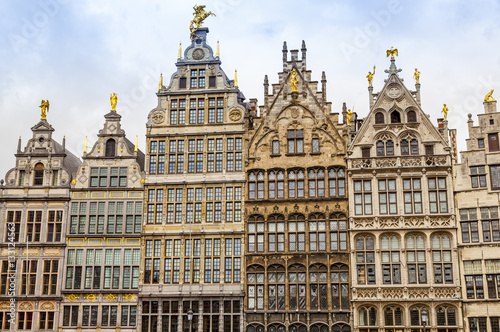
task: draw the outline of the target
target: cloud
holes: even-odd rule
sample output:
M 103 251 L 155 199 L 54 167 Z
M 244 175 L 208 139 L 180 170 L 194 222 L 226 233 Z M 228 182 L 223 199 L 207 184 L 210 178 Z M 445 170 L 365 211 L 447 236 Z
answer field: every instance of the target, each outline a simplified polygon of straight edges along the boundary
M 213 46 L 220 40 L 222 66 L 230 78 L 238 68 L 238 83 L 247 98 L 263 99 L 263 77 L 267 74 L 271 83 L 276 83 L 282 67 L 282 44 L 286 39 L 289 49 L 300 49 L 302 40 L 306 40 L 308 65 L 314 80 L 320 80 L 322 70 L 328 75 L 327 95 L 335 112 L 340 112 L 343 102 L 354 106 L 360 117 L 366 116 L 369 109 L 366 74 L 375 64 L 378 70 L 374 78 L 374 91 L 382 89 L 386 75 L 382 70 L 390 66 L 384 51 L 392 45 L 401 51 L 397 63 L 408 87 L 412 89 L 414 67 L 421 71 L 422 107 L 435 123 L 444 102 L 450 107 L 449 127 L 459 129 L 459 147 L 465 149 L 467 113 L 482 113 L 482 98 L 492 88 L 500 89 L 500 57 L 496 43 L 500 38 L 498 1 L 402 1 L 392 0 L 375 2 L 355 1 L 276 1 L 208 0 L 205 5 L 218 16 L 208 18 L 204 24 L 210 28 L 209 43 Z M 14 155 L 18 136 L 23 135 L 23 147 L 31 135 L 30 128 L 39 121 L 39 104 L 42 99 L 49 99 L 51 104 L 48 120 L 56 129 L 54 136 L 60 143 L 66 134 L 66 147 L 78 156 L 82 155 L 85 136 L 93 143 L 109 109 L 109 93 L 116 92 L 119 98 L 118 111 L 122 116 L 122 126 L 131 140 L 138 133 L 140 149 L 144 150 L 146 116 L 157 103 L 156 90 L 160 71 L 168 81 L 175 67 L 179 42 L 185 47 L 190 44 L 188 27 L 196 1 L 137 1 L 127 0 L 95 1 L 41 0 L 37 2 L 12 1 L 0 3 L 3 16 L 0 26 L 0 113 L 2 120 L 0 131 L 2 162 L 0 166 L 0 178 L 15 165 Z M 347 57 L 342 45 L 353 45 L 352 53 Z

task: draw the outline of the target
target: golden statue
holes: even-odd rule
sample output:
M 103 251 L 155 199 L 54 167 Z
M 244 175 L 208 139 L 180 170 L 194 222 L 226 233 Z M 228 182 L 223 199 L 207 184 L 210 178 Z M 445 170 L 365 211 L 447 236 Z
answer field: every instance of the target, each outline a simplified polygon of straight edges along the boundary
M 394 56 L 398 56 L 398 49 L 394 49 L 392 45 L 391 48 L 391 49 L 386 51 L 387 53 L 387 57 L 391 56 L 391 59 L 394 59 Z
M 373 69 L 373 73 L 371 72 L 370 71 L 366 77 L 368 80 L 369 85 L 371 88 L 372 84 L 372 80 L 375 73 L 375 71 L 376 67 L 374 65 Z
M 351 109 L 348 109 L 347 116 L 347 123 L 350 124 L 351 124 L 351 119 L 353 112 L 352 113 Z
M 495 100 L 492 96 L 492 95 L 494 91 L 494 89 L 493 89 L 488 93 L 487 93 L 484 99 L 484 102 L 496 101 Z
M 298 92 L 298 81 L 297 77 L 298 75 L 295 69 L 295 67 L 291 72 L 290 76 L 290 80 L 289 84 L 292 92 Z
M 416 67 L 415 70 L 413 77 L 415 80 L 417 85 L 418 83 L 419 85 L 419 81 L 420 73 Z
M 117 100 L 118 100 L 116 93 L 114 93 L 110 96 L 111 108 L 112 106 L 111 110 L 116 111 Z
M 444 116 L 444 120 L 447 120 L 448 108 L 445 103 L 444 106 L 441 112 L 442 112 Z
M 200 28 L 203 22 L 208 16 L 213 15 L 211 16 L 216 16 L 214 13 L 205 11 L 205 5 L 196 6 L 196 5 L 192 8 L 196 11 L 192 14 L 195 16 L 190 25 L 191 37 L 195 36 L 194 35 L 194 32 L 199 28 Z
M 49 101 L 47 100 L 43 100 L 42 99 L 41 104 L 39 107 L 41 108 L 41 119 L 46 119 L 47 112 L 49 111 Z

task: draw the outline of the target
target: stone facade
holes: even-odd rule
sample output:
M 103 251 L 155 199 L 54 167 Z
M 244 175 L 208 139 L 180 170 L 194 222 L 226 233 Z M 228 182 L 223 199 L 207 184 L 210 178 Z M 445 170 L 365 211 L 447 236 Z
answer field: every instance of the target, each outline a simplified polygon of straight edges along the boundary
M 348 149 L 348 173 L 351 255 L 351 270 L 353 323 L 355 331 L 401 331 L 409 328 L 413 331 L 422 331 L 426 327 L 432 331 L 454 331 L 462 329 L 460 298 L 460 277 L 458 260 L 452 172 L 452 156 L 448 141 L 447 121 L 442 121 L 439 128 L 434 127 L 420 106 L 420 84 L 416 84 L 415 91 L 408 90 L 398 75 L 400 71 L 392 58 L 385 85 L 379 93 L 373 93 L 373 87 L 369 87 L 370 111 L 363 121 Z M 350 138 L 356 128 L 352 123 Z
M 1 267 L 0 304 L 0 330 L 54 331 L 59 324 L 64 250 L 66 245 L 67 219 L 70 197 L 70 183 L 77 168 L 81 164 L 80 160 L 65 148 L 65 140 L 60 144 L 52 138 L 53 128 L 46 119 L 42 120 L 32 128 L 33 136 L 22 151 L 20 138 L 16 156 L 16 166 L 6 173 L 5 184 L 0 187 L 0 223 L 1 245 L 0 263 Z M 14 300 L 16 311 L 14 319 L 15 324 L 9 324 L 10 303 Z
M 461 236 L 457 237 L 460 261 L 463 307 L 464 317 L 464 330 L 472 332 L 485 331 L 498 331 L 499 327 L 500 307 L 500 256 L 498 252 L 500 241 L 498 210 L 499 202 L 498 190 L 500 189 L 500 159 L 498 139 L 498 134 L 500 130 L 500 115 L 497 111 L 497 101 L 484 102 L 484 113 L 478 115 L 479 125 L 473 126 L 472 114 L 469 114 L 468 125 L 469 137 L 466 141 L 468 150 L 461 152 L 461 163 L 456 165 L 454 169 L 455 177 L 455 197 L 457 212 L 457 218 L 460 223 Z
M 214 53 L 207 41 L 208 28 L 201 28 L 196 31 L 191 44 L 177 60 L 177 71 L 173 74 L 167 87 L 160 85 L 158 92 L 158 106 L 149 113 L 147 125 L 147 146 L 145 192 L 145 224 L 143 230 L 140 288 L 140 313 L 143 317 L 138 323 L 138 329 L 145 331 L 187 331 L 191 328 L 195 331 L 219 331 L 241 330 L 243 323 L 243 281 L 244 220 L 242 215 L 244 198 L 245 176 L 243 162 L 245 158 L 244 139 L 249 110 L 235 80 L 230 80 L 221 68 L 218 52 Z M 187 319 L 192 312 L 192 320 Z
M 121 117 L 116 111 L 112 110 L 105 116 L 105 124 L 99 132 L 97 140 L 88 153 L 85 146 L 82 165 L 78 167 L 71 185 L 71 201 L 67 221 L 66 242 L 62 291 L 61 311 L 62 315 L 60 322 L 63 331 L 78 331 L 84 329 L 107 331 L 135 331 L 137 313 L 143 206 L 143 173 L 144 155 L 132 142 L 127 139 L 120 123 Z
M 255 117 L 247 134 L 248 145 L 247 178 L 247 193 L 245 205 L 246 240 L 245 255 L 246 278 L 245 283 L 245 332 L 264 331 L 301 331 L 350 331 L 349 322 L 350 313 L 349 296 L 349 256 L 347 220 L 347 192 L 345 180 L 345 126 L 338 122 L 338 113 L 331 113 L 331 105 L 326 98 L 326 78 L 323 71 L 320 89 L 317 82 L 311 79 L 311 72 L 306 65 L 306 47 L 303 41 L 300 60 L 297 50 L 291 50 L 290 60 L 285 42 L 283 49 L 283 71 L 279 73 L 279 83 L 273 84 L 270 92 L 267 75 L 264 82 L 264 103 L 260 108 L 260 117 Z M 251 100 L 253 110 L 257 100 Z

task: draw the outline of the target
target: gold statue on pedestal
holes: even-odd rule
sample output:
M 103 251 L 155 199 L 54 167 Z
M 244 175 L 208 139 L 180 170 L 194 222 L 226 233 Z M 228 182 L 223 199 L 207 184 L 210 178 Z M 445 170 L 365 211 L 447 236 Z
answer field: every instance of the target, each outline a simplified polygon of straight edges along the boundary
M 492 95 L 494 91 L 494 89 L 493 89 L 488 93 L 487 93 L 484 99 L 484 102 L 496 101 L 495 100 L 492 96 Z
M 370 71 L 366 77 L 368 80 L 369 85 L 371 88 L 372 84 L 372 80 L 375 73 L 376 66 L 374 66 L 373 69 L 373 73 L 371 72 Z
M 46 119 L 47 112 L 49 111 L 49 107 L 50 105 L 48 100 L 43 100 L 42 99 L 41 104 L 39 107 L 41 108 L 41 119 Z
M 441 112 L 441 114 L 442 112 L 444 116 L 444 120 L 447 120 L 447 115 L 449 110 L 446 104 L 444 104 L 444 106 Z
M 392 47 L 391 45 L 391 49 L 386 51 L 387 53 L 387 57 L 391 56 L 391 59 L 394 59 L 394 56 L 398 56 L 398 49 L 394 49 L 393 45 Z
M 298 75 L 295 69 L 295 67 L 291 72 L 290 76 L 290 80 L 289 84 L 292 92 L 298 92 L 298 81 L 297 77 Z
M 112 106 L 111 110 L 116 111 L 117 100 L 118 100 L 116 93 L 114 93 L 110 96 L 111 108 Z
M 347 116 L 347 124 L 351 125 L 349 124 L 351 124 L 351 120 L 353 112 L 350 110 L 352 109 L 348 109 Z
M 417 85 L 418 83 L 419 85 L 419 81 L 420 73 L 416 67 L 415 70 L 413 77 L 415 80 Z
M 196 5 L 192 8 L 196 11 L 192 14 L 195 16 L 190 25 L 191 37 L 193 37 L 196 30 L 201 27 L 201 25 L 206 18 L 211 15 L 216 16 L 214 13 L 205 11 L 205 5 L 196 6 Z

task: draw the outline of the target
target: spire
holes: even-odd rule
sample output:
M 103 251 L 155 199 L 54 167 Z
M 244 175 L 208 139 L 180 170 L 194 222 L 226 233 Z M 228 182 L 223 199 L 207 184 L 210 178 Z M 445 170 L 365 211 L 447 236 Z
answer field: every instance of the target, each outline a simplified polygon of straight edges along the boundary
M 162 90 L 163 83 L 162 76 L 162 72 L 160 75 L 159 88 L 159 90 Z
M 269 84 L 268 77 L 269 76 L 265 75 L 264 82 L 264 95 L 266 95 L 266 97 L 269 93 Z
M 306 54 L 307 50 L 306 45 L 304 40 L 302 40 L 302 45 L 301 49 L 302 57 L 303 62 L 306 58 Z
M 217 41 L 216 54 L 215 56 L 218 58 L 220 57 L 219 46 L 219 41 Z
M 182 45 L 182 43 L 180 43 L 179 46 L 178 55 L 178 59 L 181 59 Z
M 87 137 L 86 135 L 84 145 L 84 149 L 83 151 L 84 155 L 87 154 Z
M 326 102 L 326 83 L 327 83 L 325 71 L 322 71 L 321 84 L 322 82 L 322 96 L 324 101 Z
M 286 63 L 287 61 L 287 54 L 288 50 L 287 49 L 287 44 L 285 40 L 283 43 L 283 51 L 282 49 L 283 55 L 283 62 Z
M 235 74 L 234 83 L 234 87 L 238 87 L 237 78 L 237 69 L 235 69 Z
M 17 148 L 17 152 L 20 153 L 21 151 L 21 136 L 19 136 L 18 147 Z

